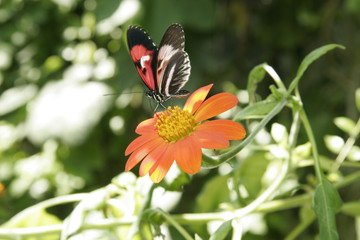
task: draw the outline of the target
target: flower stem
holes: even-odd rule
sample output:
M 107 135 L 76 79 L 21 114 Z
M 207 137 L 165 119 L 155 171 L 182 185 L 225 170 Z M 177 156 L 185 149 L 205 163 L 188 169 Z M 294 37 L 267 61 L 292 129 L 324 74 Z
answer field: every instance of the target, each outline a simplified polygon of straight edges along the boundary
M 153 184 L 150 189 L 146 196 L 146 198 L 140 210 L 139 209 L 138 217 L 137 217 L 135 222 L 131 225 L 131 227 L 127 236 L 127 239 L 133 239 L 134 237 L 137 233 L 140 235 L 141 239 L 145 239 L 145 236 L 143 236 L 143 232 L 141 226 L 144 214 L 144 213 L 150 206 L 153 192 L 155 188 L 154 184 Z
M 153 209 L 150 211 L 154 211 L 159 214 L 170 224 L 185 238 L 183 239 L 189 240 L 193 240 L 193 239 L 189 233 L 175 220 L 172 216 L 163 210 L 159 208 L 155 208 L 157 209 Z
M 322 184 L 323 182 L 323 175 L 321 169 L 318 151 L 316 142 L 311 126 L 304 109 L 302 108 L 300 112 L 300 116 L 304 127 L 310 142 L 312 149 L 314 161 L 314 165 L 315 171 L 319 184 Z
M 288 153 L 284 161 L 284 163 L 277 177 L 273 182 L 258 198 L 251 203 L 245 207 L 234 212 L 236 217 L 242 217 L 257 209 L 260 205 L 273 196 L 275 192 L 279 187 L 285 179 L 289 170 L 291 161 L 291 154 L 294 147 L 295 147 L 298 131 L 300 124 L 299 112 L 297 111 L 294 115 L 294 119 L 292 124 L 288 141 Z
M 289 233 L 286 237 L 285 240 L 292 240 L 297 238 L 316 218 L 316 215 L 313 213 L 305 216 L 304 218 L 298 226 L 294 228 L 294 230 Z
M 4 227 L 0 228 L 0 239 L 20 239 L 26 237 L 38 237 L 53 234 L 60 234 L 63 227 L 61 223 L 56 225 L 42 226 L 22 228 L 6 228 Z M 308 193 L 286 199 L 276 200 L 265 202 L 258 206 L 253 212 L 264 213 L 279 211 L 302 206 L 310 203 L 313 193 Z M 212 213 L 179 214 L 171 215 L 171 219 L 178 224 L 203 224 L 212 221 L 221 221 L 228 220 L 234 215 L 230 212 L 214 212 Z M 133 217 L 106 219 L 100 219 L 94 224 L 84 224 L 79 231 L 87 229 L 105 229 L 127 225 L 130 225 L 137 221 L 138 216 L 131 216 Z M 80 201 L 88 194 L 74 194 L 71 195 L 59 197 L 47 200 L 22 211 L 26 212 L 30 209 L 32 209 L 36 206 L 42 206 L 49 207 L 68 202 Z M 356 172 L 347 176 L 346 176 L 338 182 L 334 183 L 335 188 L 342 188 L 360 179 L 360 172 Z M 68 200 L 65 202 L 59 200 L 61 200 Z
M 335 163 L 332 168 L 331 170 L 332 172 L 336 172 L 343 162 L 347 156 L 351 149 L 355 143 L 356 139 L 360 133 L 360 119 L 358 119 L 358 120 L 350 135 L 345 144 L 341 150 L 335 161 Z
M 73 194 L 64 196 L 61 196 L 50 199 L 44 201 L 34 205 L 20 212 L 13 217 L 11 218 L 9 222 L 18 222 L 20 221 L 31 214 L 42 209 L 45 209 L 53 206 L 75 202 L 77 202 L 83 200 L 89 194 L 85 193 L 81 193 L 77 194 Z
M 250 135 L 243 140 L 240 144 L 229 151 L 225 153 L 218 156 L 209 156 L 203 153 L 203 167 L 208 168 L 214 168 L 229 160 L 242 150 L 243 148 L 253 141 L 259 131 L 264 128 L 266 124 L 272 120 L 284 107 L 287 103 L 288 102 L 287 98 L 283 98 L 273 109 L 270 113 L 265 116 L 251 133 Z

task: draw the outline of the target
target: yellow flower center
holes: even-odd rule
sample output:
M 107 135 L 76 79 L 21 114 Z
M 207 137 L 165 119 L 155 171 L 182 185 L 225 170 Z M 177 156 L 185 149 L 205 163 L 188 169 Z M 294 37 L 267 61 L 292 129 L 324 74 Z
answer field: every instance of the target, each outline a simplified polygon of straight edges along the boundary
M 170 107 L 165 111 L 159 114 L 158 119 L 155 125 L 158 133 L 165 141 L 170 142 L 175 142 L 191 134 L 193 131 L 196 125 L 193 115 L 190 112 L 182 110 L 182 109 L 176 106 L 174 107 Z

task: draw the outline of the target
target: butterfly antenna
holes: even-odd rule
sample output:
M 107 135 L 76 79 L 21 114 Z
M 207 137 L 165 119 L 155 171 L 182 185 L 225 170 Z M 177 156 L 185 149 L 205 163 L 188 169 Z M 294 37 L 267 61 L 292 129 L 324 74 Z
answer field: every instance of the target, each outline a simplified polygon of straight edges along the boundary
M 120 93 L 113 93 L 103 94 L 103 96 L 111 96 L 116 95 L 131 94 L 141 94 L 139 93 L 143 94 L 145 92 L 120 92 L 122 93 L 118 92 Z
M 153 107 L 152 102 L 150 98 L 148 98 L 149 104 L 152 109 Z M 154 112 L 155 112 L 158 106 L 158 104 L 155 108 Z
M 103 94 L 103 96 L 109 96 L 120 95 L 120 93 L 109 93 L 107 94 Z

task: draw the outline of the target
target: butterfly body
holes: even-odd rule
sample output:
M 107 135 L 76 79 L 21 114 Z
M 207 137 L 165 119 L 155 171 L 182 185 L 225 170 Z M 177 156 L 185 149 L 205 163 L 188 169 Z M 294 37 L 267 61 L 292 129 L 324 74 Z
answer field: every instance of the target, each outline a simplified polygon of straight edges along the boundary
M 185 37 L 183 29 L 180 24 L 171 24 L 165 33 L 158 48 L 151 39 L 147 32 L 141 28 L 136 26 L 129 26 L 127 33 L 127 39 L 131 57 L 142 80 L 149 90 L 146 95 L 158 102 L 158 104 L 165 108 L 163 102 L 173 97 L 178 98 L 187 96 L 190 92 L 181 89 L 189 79 L 191 66 L 188 54 L 184 51 L 185 41 Z

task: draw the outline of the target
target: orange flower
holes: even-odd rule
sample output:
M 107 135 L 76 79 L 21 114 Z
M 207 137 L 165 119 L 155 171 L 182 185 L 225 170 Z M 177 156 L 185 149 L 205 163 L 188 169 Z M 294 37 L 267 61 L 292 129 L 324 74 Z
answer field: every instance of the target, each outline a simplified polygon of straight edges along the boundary
M 210 84 L 195 91 L 187 100 L 183 109 L 176 107 L 168 107 L 166 111 L 155 113 L 153 118 L 145 120 L 137 126 L 136 131 L 140 136 L 130 143 L 125 152 L 126 156 L 131 154 L 125 166 L 126 171 L 130 170 L 141 161 L 139 175 L 142 176 L 149 174 L 153 182 L 158 183 L 164 178 L 174 161 L 175 161 L 182 170 L 189 174 L 196 174 L 200 169 L 201 165 L 202 153 L 201 148 L 212 149 L 219 149 L 229 147 L 229 140 L 237 140 L 245 138 L 246 132 L 242 125 L 236 122 L 229 120 L 217 120 L 205 121 L 236 106 L 238 102 L 237 96 L 227 93 L 221 93 L 213 96 L 204 101 L 213 84 Z

